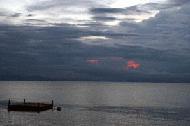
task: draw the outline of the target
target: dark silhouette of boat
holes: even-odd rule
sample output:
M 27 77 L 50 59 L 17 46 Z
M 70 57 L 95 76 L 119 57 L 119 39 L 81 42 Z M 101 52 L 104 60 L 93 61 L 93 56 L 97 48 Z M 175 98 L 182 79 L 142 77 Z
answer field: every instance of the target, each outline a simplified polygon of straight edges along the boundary
M 11 103 L 11 101 L 9 98 L 8 105 L 8 111 L 18 111 L 33 112 L 38 112 L 38 113 L 42 111 L 50 110 L 51 109 L 53 110 L 54 103 L 53 99 L 51 103 L 35 102 L 26 102 L 24 98 L 24 102 Z

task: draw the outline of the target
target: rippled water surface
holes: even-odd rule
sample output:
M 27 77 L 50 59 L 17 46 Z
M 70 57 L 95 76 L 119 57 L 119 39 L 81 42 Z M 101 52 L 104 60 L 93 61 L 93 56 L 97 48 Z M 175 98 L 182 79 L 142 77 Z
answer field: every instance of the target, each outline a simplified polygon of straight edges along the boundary
M 0 82 L 0 126 L 190 126 L 190 84 L 181 84 L 137 83 L 100 82 L 26 82 Z M 17 112 L 7 112 L 7 101 L 9 98 L 13 101 L 22 101 L 24 98 L 29 101 L 40 101 L 49 102 L 54 99 L 55 105 L 63 107 L 61 112 L 51 110 L 39 113 Z

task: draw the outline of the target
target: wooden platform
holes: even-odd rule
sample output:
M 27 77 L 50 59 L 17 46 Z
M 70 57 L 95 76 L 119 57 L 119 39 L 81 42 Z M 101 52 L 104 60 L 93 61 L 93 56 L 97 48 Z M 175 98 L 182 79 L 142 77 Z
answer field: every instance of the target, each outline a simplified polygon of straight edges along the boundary
M 11 103 L 10 99 L 8 102 L 8 111 L 19 111 L 34 112 L 39 112 L 48 110 L 53 109 L 53 99 L 51 103 L 47 103 L 33 102 L 25 102 L 25 99 L 24 102 Z

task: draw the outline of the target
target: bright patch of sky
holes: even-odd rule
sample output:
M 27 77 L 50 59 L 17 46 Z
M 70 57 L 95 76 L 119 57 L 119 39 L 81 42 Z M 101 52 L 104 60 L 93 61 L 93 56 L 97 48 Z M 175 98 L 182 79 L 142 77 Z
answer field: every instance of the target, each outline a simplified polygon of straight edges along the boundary
M 10 23 L 20 25 L 44 25 L 65 24 L 69 24 L 80 25 L 99 22 L 97 23 L 99 23 L 108 26 L 118 26 L 121 22 L 130 20 L 131 21 L 138 23 L 143 22 L 141 21 L 147 20 L 156 16 L 159 12 L 159 10 L 145 10 L 149 13 L 129 14 L 124 14 L 114 15 L 113 13 L 112 17 L 115 17 L 115 20 L 109 21 L 102 21 L 100 22 L 96 20 L 92 19 L 94 15 L 90 13 L 90 9 L 95 8 L 101 7 L 102 8 L 127 8 L 133 6 L 138 6 L 138 9 L 141 10 L 141 6 L 139 5 L 143 5 L 149 3 L 163 3 L 167 1 L 165 0 L 111 0 L 105 0 L 101 1 L 89 0 L 68 1 L 54 0 L 6 0 L 0 0 L 0 12 L 2 13 L 6 13 L 6 16 L 2 15 L 0 15 L 1 23 L 3 22 Z M 15 15 L 15 13 L 19 13 L 20 14 L 16 17 L 11 15 Z M 36 6 L 39 9 L 35 9 Z
M 82 42 L 83 43 L 91 45 L 101 45 L 107 42 L 105 41 L 111 39 L 105 36 L 83 36 L 78 39 L 78 40 Z
M 80 40 L 93 40 L 91 41 L 100 40 L 104 40 L 109 39 L 107 37 L 103 36 L 85 36 L 80 38 L 82 39 Z

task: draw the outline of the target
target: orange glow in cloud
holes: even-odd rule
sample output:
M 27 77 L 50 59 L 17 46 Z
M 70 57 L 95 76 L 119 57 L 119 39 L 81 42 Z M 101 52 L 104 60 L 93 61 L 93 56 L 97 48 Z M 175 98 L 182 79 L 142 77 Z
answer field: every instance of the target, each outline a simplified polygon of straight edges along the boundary
M 92 64 L 95 65 L 100 63 L 101 62 L 97 59 L 89 59 L 86 61 L 88 64 Z
M 129 60 L 127 64 L 127 67 L 125 68 L 130 69 L 138 69 L 140 66 L 140 64 L 133 60 Z

